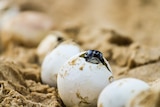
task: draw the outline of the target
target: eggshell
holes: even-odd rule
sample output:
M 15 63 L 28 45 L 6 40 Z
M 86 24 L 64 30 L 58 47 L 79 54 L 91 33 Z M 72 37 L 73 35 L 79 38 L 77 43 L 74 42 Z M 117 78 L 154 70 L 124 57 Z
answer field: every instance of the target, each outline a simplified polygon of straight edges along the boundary
M 151 89 L 147 90 L 145 90 L 140 93 L 131 99 L 130 100 L 126 107 L 160 107 L 160 89 L 159 91 Z
M 39 61 L 41 64 L 43 60 L 46 55 L 50 52 L 59 44 L 67 38 L 65 34 L 61 32 L 57 31 L 52 31 L 54 32 L 50 32 L 41 42 L 37 48 L 37 51 L 36 52 L 38 56 L 39 60 Z
M 51 86 L 55 86 L 56 88 L 57 84 L 57 73 L 58 73 L 60 68 L 65 62 L 66 61 L 71 57 L 76 54 L 81 52 L 81 48 L 76 44 L 72 42 L 65 42 L 63 43 L 58 46 L 47 55 L 44 60 L 42 64 L 41 71 L 41 76 L 42 82 Z
M 149 83 L 151 87 L 150 89 L 146 90 L 145 90 L 141 92 L 137 95 L 135 96 L 131 99 L 130 100 L 127 105 L 126 107 L 160 107 L 160 79 L 158 79 Z
M 82 57 L 79 56 L 83 54 L 86 52 L 82 52 L 82 53 L 76 55 L 69 59 L 61 68 L 58 74 L 58 91 L 61 98 L 64 103 L 67 107 L 95 107 L 99 95 L 103 88 L 111 82 L 112 82 L 113 78 L 112 76 L 112 72 L 108 70 L 106 66 L 105 67 L 102 63 L 96 64 L 95 64 L 88 62 Z
M 106 87 L 101 93 L 98 100 L 98 107 L 125 107 L 125 106 L 131 98 L 135 96 L 139 93 L 145 90 L 149 89 L 149 85 L 146 83 L 144 81 L 132 78 L 124 78 L 126 79 L 121 79 L 113 82 Z

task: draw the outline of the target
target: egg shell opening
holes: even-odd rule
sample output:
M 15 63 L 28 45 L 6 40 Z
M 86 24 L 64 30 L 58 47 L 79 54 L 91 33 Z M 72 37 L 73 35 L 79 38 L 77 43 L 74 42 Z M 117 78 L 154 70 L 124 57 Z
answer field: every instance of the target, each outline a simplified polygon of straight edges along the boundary
M 108 70 L 105 65 L 101 64 L 103 63 L 98 64 L 94 64 L 86 61 L 83 57 L 78 57 L 82 54 L 86 52 L 83 52 L 79 54 L 74 56 L 67 61 L 61 68 L 58 74 L 58 88 L 59 94 L 64 103 L 67 107 L 90 107 L 95 107 L 99 95 L 103 88 L 109 84 L 111 82 L 112 78 L 112 72 L 108 71 Z
M 55 48 L 56 48 L 56 46 L 62 42 L 64 39 L 65 41 L 66 35 L 64 33 L 57 31 L 53 31 L 47 35 L 40 43 L 37 48 L 36 54 L 37 53 L 39 59 L 38 59 L 40 64 L 41 63 L 42 63 L 46 55 L 50 52 Z

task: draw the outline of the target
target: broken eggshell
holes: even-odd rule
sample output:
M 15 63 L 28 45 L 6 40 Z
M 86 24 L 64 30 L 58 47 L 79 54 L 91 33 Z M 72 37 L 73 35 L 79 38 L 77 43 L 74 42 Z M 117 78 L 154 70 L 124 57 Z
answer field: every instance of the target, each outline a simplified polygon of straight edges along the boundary
M 67 61 L 61 68 L 58 74 L 58 81 L 57 79 L 58 91 L 60 96 L 62 100 L 67 107 L 95 107 L 99 95 L 103 88 L 111 82 L 113 81 L 113 78 L 111 69 L 109 64 L 104 57 L 103 57 L 101 52 L 93 50 L 90 50 L 83 52 L 74 56 Z
M 54 31 L 50 33 L 41 41 L 41 42 L 38 47 L 36 52 L 38 56 L 40 64 L 41 62 L 42 64 L 42 62 L 46 55 L 50 52 L 55 48 L 56 48 L 56 46 L 66 39 L 66 35 L 63 33 L 58 31 Z
M 41 73 L 41 77 L 42 83 L 48 84 L 48 85 L 56 87 L 57 85 L 57 75 L 60 68 L 65 62 L 66 61 L 71 57 L 76 54 L 81 52 L 81 48 L 76 43 L 69 41 L 65 41 L 67 42 L 64 42 L 59 45 L 48 54 L 44 59 L 43 64 L 42 62 Z
M 98 100 L 98 104 L 97 107 L 125 107 L 126 105 L 132 97 L 136 96 L 137 94 L 145 90 L 149 89 L 149 85 L 143 81 L 138 79 L 130 78 L 126 78 L 118 80 L 117 80 L 108 85 L 106 88 L 104 88 L 100 95 Z

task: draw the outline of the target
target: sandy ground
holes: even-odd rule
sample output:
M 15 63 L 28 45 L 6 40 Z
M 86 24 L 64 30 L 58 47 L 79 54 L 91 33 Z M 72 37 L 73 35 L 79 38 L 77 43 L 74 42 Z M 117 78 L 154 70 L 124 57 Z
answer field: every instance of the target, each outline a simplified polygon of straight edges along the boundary
M 85 0 L 77 1 L 73 0 L 67 1 L 63 0 L 59 1 L 47 0 L 46 1 L 40 0 L 7 0 L 12 2 L 5 9 L 1 9 L 1 13 L 0 17 L 4 16 L 6 11 L 14 6 L 19 6 L 20 12 L 29 11 L 34 11 L 44 13 L 53 21 L 53 26 L 46 27 L 46 31 L 55 30 L 62 32 L 67 35 L 67 39 L 74 39 L 84 50 L 91 49 L 95 49 L 101 51 L 107 59 L 111 65 L 115 79 L 127 77 L 134 77 L 146 81 L 154 89 L 149 92 L 143 93 L 138 97 L 144 101 L 143 97 L 154 96 L 152 99 L 144 99 L 150 102 L 140 107 L 159 107 L 160 97 L 160 78 L 160 41 L 159 43 L 160 35 L 160 14 L 159 16 L 160 8 L 160 1 L 156 0 L 102 0 L 101 2 L 97 0 Z M 42 39 L 34 43 L 34 39 L 25 42 L 21 39 L 17 39 L 15 35 L 12 31 L 6 31 L 2 28 L 6 23 L 0 26 L 1 30 L 0 41 L 0 106 L 9 107 L 18 107 L 22 106 L 33 107 L 44 107 L 48 106 L 53 107 L 64 107 L 62 102 L 57 93 L 57 88 L 42 84 L 40 77 L 41 66 L 38 55 L 36 53 L 38 45 Z M 42 23 L 42 27 L 34 28 L 35 30 L 44 28 Z M 12 19 L 12 18 L 7 20 L 8 24 Z M 13 23 L 15 28 L 17 23 Z M 0 19 L 0 24 L 2 23 L 2 19 Z M 33 35 L 31 34 L 27 32 L 28 35 Z M 44 32 L 42 32 L 44 36 Z

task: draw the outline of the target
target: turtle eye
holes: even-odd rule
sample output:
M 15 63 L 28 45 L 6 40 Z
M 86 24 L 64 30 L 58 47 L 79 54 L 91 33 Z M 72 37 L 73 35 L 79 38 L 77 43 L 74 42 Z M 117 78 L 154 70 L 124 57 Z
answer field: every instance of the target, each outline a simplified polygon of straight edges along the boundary
M 84 58 L 87 58 L 88 57 L 88 53 L 87 51 L 84 55 Z
M 100 63 L 100 59 L 99 56 L 100 52 L 95 50 L 88 50 L 84 55 L 85 60 L 88 62 L 96 64 Z
M 87 58 L 94 56 L 93 55 L 93 50 L 89 50 L 85 53 L 84 57 Z

